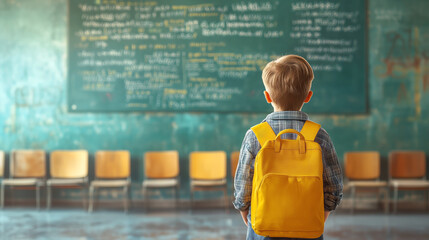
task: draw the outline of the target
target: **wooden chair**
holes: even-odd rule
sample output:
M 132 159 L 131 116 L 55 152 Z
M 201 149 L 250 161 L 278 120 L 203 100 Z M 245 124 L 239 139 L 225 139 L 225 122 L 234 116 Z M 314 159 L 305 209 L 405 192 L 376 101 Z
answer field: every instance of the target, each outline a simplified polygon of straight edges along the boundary
M 228 210 L 229 203 L 227 193 L 226 166 L 227 160 L 225 151 L 215 151 L 211 152 L 207 151 L 206 152 L 202 151 L 203 152 L 194 152 L 190 153 L 190 173 L 191 203 L 191 208 L 193 207 L 194 193 L 196 191 L 204 191 L 206 190 L 219 191 L 220 188 L 224 193 L 225 207 Z
M 385 212 L 388 212 L 388 200 L 387 181 L 380 181 L 380 156 L 379 152 L 371 151 L 366 152 L 349 152 L 345 153 L 344 158 L 345 169 L 346 183 L 345 187 L 351 189 L 351 198 L 352 202 L 351 207 L 351 213 L 353 213 L 355 207 L 356 189 L 374 189 L 378 190 L 378 195 L 377 199 L 380 200 L 380 194 L 383 193 L 385 198 L 384 201 Z
M 144 172 L 145 178 L 142 183 L 145 202 L 146 208 L 149 204 L 150 197 L 148 195 L 150 189 L 157 188 L 171 188 L 174 192 L 175 201 L 175 205 L 177 208 L 177 202 L 179 198 L 179 189 L 180 185 L 179 180 L 179 153 L 176 151 L 161 151 L 157 152 L 151 151 L 153 152 L 146 152 L 144 155 Z
M 393 210 L 395 214 L 397 212 L 398 190 L 420 190 L 429 191 L 429 182 L 426 178 L 426 160 L 425 153 L 421 151 L 392 151 L 389 155 L 389 186 L 394 190 L 393 199 L 394 203 Z M 425 203 L 427 209 L 428 206 L 428 197 L 426 194 L 426 199 Z
M 124 200 L 124 211 L 127 212 L 130 199 L 129 194 L 129 188 L 131 183 L 130 174 L 130 155 L 129 151 L 97 151 L 95 158 L 95 179 L 90 183 L 89 192 L 89 206 L 88 211 L 91 212 L 93 211 L 95 190 L 98 188 L 123 188 Z
M 238 164 L 240 151 L 239 153 L 239 151 L 234 151 L 236 152 L 232 152 L 230 156 L 231 162 L 231 175 L 233 180 L 235 179 L 235 175 Z
M 238 165 L 239 157 L 240 152 L 239 151 L 235 151 L 230 154 L 230 158 L 231 162 L 230 164 L 231 169 L 232 187 L 231 186 L 233 194 L 234 192 L 234 185 L 236 170 Z
M 51 197 L 52 187 L 61 188 L 81 188 L 83 196 L 83 205 L 85 209 L 87 196 L 88 178 L 88 152 L 85 150 L 62 150 L 60 151 L 55 151 L 51 152 L 50 157 L 50 179 L 47 180 L 47 209 L 50 209 L 52 196 Z
M 41 150 L 14 150 L 11 154 L 10 168 L 9 173 L 9 179 L 4 179 L 1 183 L 1 194 L 0 192 L 1 204 L 2 209 L 4 205 L 4 196 L 5 186 L 18 187 L 30 187 L 34 186 L 34 188 L 30 188 L 31 190 L 35 189 L 36 195 L 36 203 L 37 209 L 40 209 L 40 187 L 44 185 L 44 182 L 46 178 L 46 155 L 45 151 Z

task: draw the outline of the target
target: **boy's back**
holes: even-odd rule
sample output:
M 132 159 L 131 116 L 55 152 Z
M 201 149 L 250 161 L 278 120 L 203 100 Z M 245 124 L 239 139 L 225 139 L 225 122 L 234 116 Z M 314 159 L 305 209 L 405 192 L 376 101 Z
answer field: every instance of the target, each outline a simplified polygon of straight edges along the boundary
M 237 168 L 235 180 L 235 196 L 234 207 L 241 211 L 242 216 L 247 215 L 247 223 L 250 223 L 250 213 L 253 175 L 254 173 L 254 166 L 255 158 L 261 148 L 261 146 L 254 132 L 250 129 L 246 134 L 241 147 L 239 162 Z M 329 212 L 335 209 L 341 200 L 342 194 L 342 173 L 334 147 L 327 132 L 322 127 L 317 134 L 314 141 L 318 143 L 322 150 L 324 206 L 326 219 Z M 281 109 L 280 104 L 273 104 L 275 111 L 267 116 L 264 120 L 269 124 L 276 135 L 281 131 L 285 129 L 293 129 L 299 132 L 308 118 L 307 114 L 298 110 L 302 108 L 303 101 L 298 109 L 288 110 Z M 247 239 L 271 239 L 256 235 L 250 224 L 248 224 L 248 228 Z M 274 91 L 266 83 L 264 78 L 264 84 L 267 90 L 273 93 L 266 93 L 267 101 L 270 102 L 270 95 L 275 95 Z M 293 134 L 283 134 L 282 139 L 294 139 L 297 137 Z M 323 239 L 323 235 L 322 237 L 317 239 Z

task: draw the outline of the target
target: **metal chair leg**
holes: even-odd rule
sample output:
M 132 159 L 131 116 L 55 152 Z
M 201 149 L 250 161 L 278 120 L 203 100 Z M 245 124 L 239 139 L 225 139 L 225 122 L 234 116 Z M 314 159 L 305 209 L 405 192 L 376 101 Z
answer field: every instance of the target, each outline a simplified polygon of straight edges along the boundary
M 87 205 L 86 207 L 86 201 L 88 197 L 88 192 L 87 194 L 88 187 L 85 185 L 83 185 L 81 191 L 82 189 L 82 203 L 83 209 L 86 209 Z
M 124 212 L 127 213 L 128 211 L 128 188 L 126 185 L 123 190 L 124 195 L 123 197 L 124 201 L 123 199 L 124 203 Z
M 194 203 L 193 205 L 194 197 L 194 188 L 193 190 L 191 186 L 190 197 L 190 208 L 192 212 L 193 207 Z
M 228 199 L 227 186 L 225 186 L 224 191 L 223 189 L 224 194 L 225 208 L 227 213 L 229 213 L 229 203 Z
M 398 194 L 398 187 L 394 187 L 394 205 L 393 209 L 394 207 L 393 211 L 396 215 L 397 212 L 397 208 Z
M 132 200 L 132 190 L 131 185 L 132 184 L 128 185 L 128 192 L 127 196 L 128 200 L 129 208 L 130 209 L 132 210 L 134 206 Z
M 145 212 L 149 211 L 148 210 L 149 202 L 148 192 L 148 188 L 144 186 L 143 188 L 143 192 L 144 208 Z
M 94 196 L 94 187 L 91 185 L 89 188 L 89 201 L 88 212 L 93 212 Z
M 386 214 L 390 213 L 389 212 L 389 204 L 390 204 L 389 202 L 390 198 L 389 193 L 389 189 L 387 188 L 383 188 L 385 196 L 385 201 L 384 206 L 385 210 L 384 208 Z
M 351 214 L 354 214 L 355 202 L 356 189 L 355 186 L 352 186 L 351 189 Z
M 52 198 L 51 193 L 52 190 L 50 185 L 47 185 L 47 205 L 46 207 L 48 211 L 51 207 L 51 196 Z
M 100 203 L 100 194 L 98 193 L 99 189 L 98 188 L 94 188 L 94 202 L 93 206 L 94 204 L 94 210 L 96 205 Z
M 1 184 L 0 189 L 1 187 L 0 192 L 0 208 L 3 209 L 4 207 L 4 197 L 5 185 Z
M 37 210 L 40 210 L 40 186 L 37 182 L 36 184 L 36 204 Z
M 179 187 L 177 186 L 175 186 L 174 189 L 175 205 L 175 209 L 178 209 L 179 205 L 178 206 L 179 194 Z
M 381 193 L 381 188 L 378 188 L 377 195 L 377 204 L 379 204 L 381 200 L 381 196 L 382 192 Z
M 426 205 L 426 210 L 429 210 L 429 189 L 425 192 L 427 192 L 426 196 L 425 207 Z

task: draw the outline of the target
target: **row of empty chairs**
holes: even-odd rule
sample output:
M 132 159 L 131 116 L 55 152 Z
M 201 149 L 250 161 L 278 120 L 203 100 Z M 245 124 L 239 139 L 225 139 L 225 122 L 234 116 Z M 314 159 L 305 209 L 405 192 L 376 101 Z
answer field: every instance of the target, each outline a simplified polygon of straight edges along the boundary
M 378 200 L 381 194 L 384 194 L 384 208 L 387 213 L 389 209 L 390 190 L 393 189 L 393 211 L 397 213 L 397 206 L 399 190 L 420 190 L 427 191 L 425 205 L 428 209 L 429 186 L 429 182 L 426 177 L 426 157 L 424 152 L 420 151 L 393 151 L 389 153 L 388 160 L 388 177 L 387 181 L 380 181 L 381 168 L 380 165 L 380 153 L 372 150 L 367 152 L 349 152 L 344 154 L 345 178 L 345 188 L 349 188 L 351 193 L 351 212 L 353 213 L 355 206 L 356 191 L 359 189 L 378 189 Z
M 129 188 L 131 183 L 130 172 L 131 166 L 130 155 L 129 151 L 98 151 L 95 155 L 95 179 L 89 183 L 88 178 L 88 154 L 87 150 L 54 151 L 50 153 L 50 175 L 48 179 L 46 172 L 46 152 L 42 150 L 16 150 L 11 152 L 9 171 L 9 178 L 1 180 L 0 205 L 4 207 L 5 186 L 24 187 L 32 186 L 36 193 L 36 206 L 40 209 L 40 188 L 44 185 L 47 189 L 47 209 L 51 208 L 52 189 L 60 187 L 74 187 L 82 189 L 84 208 L 86 204 L 87 194 L 86 190 L 89 186 L 89 202 L 88 211 L 93 211 L 94 197 L 98 188 L 123 188 L 124 198 L 124 210 L 128 211 L 129 199 Z M 192 152 L 189 156 L 191 199 L 192 206 L 194 192 L 202 190 L 220 190 L 224 192 L 225 206 L 228 207 L 226 171 L 227 167 L 227 160 L 226 153 L 222 151 L 214 151 L 210 152 Z M 172 188 L 177 202 L 180 184 L 179 177 L 179 155 L 177 151 L 161 151 L 159 152 L 145 152 L 144 157 L 144 179 L 142 184 L 144 200 L 149 201 L 148 194 L 151 188 Z M 0 152 L 0 177 L 4 175 L 5 156 L 4 152 Z M 233 159 L 231 166 L 234 166 L 233 174 L 238 160 L 238 152 L 232 154 Z
M 86 190 L 89 186 L 89 211 L 93 210 L 95 193 L 97 189 L 110 187 L 123 188 L 124 198 L 124 208 L 127 212 L 129 200 L 130 174 L 131 164 L 129 151 L 98 151 L 95 155 L 95 179 L 89 183 L 88 178 L 88 152 L 84 150 L 64 151 L 53 151 L 50 155 L 50 177 L 47 179 L 46 168 L 46 153 L 42 150 L 16 150 L 11 152 L 9 171 L 9 178 L 2 180 L 0 198 L 2 208 L 4 204 L 4 194 L 6 186 L 19 187 L 34 186 L 36 194 L 36 206 L 40 207 L 40 187 L 45 186 L 47 190 L 47 209 L 51 207 L 52 188 L 65 187 L 77 187 L 83 190 L 83 205 L 86 206 Z M 393 189 L 393 211 L 397 211 L 398 194 L 400 190 L 427 190 L 429 199 L 429 182 L 426 177 L 426 157 L 424 152 L 418 151 L 394 151 L 389 153 L 388 170 L 388 181 L 381 181 L 380 153 L 374 151 L 367 152 L 348 152 L 344 154 L 345 182 L 345 188 L 350 189 L 351 197 L 351 213 L 355 208 L 356 191 L 360 189 L 373 189 L 378 190 L 378 199 L 384 193 L 385 212 L 389 209 L 390 190 Z M 226 173 L 227 165 L 226 153 L 221 151 L 213 152 L 192 152 L 189 156 L 191 203 L 192 207 L 194 196 L 194 192 L 202 190 L 219 190 L 224 192 L 225 207 L 228 205 Z M 145 152 L 144 157 L 144 179 L 142 185 L 144 199 L 149 203 L 149 190 L 155 188 L 172 188 L 177 202 L 180 184 L 179 173 L 179 155 L 177 151 L 162 151 L 158 152 Z M 240 152 L 233 152 L 230 157 L 231 161 L 231 176 L 234 178 Z M 3 177 L 5 160 L 4 152 L 0 152 L 0 177 Z

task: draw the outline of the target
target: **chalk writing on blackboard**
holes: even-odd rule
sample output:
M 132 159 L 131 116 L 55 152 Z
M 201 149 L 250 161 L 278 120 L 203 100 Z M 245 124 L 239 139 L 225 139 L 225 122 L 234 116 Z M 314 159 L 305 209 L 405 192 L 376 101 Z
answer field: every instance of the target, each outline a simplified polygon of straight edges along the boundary
M 261 71 L 266 63 L 281 55 L 290 53 L 302 55 L 311 63 L 319 79 L 319 86 L 328 88 L 336 82 L 330 77 L 347 72 L 351 69 L 360 68 L 350 78 L 352 89 L 349 93 L 353 104 L 361 102 L 365 92 L 364 72 L 364 36 L 363 5 L 351 6 L 347 3 L 318 1 L 313 2 L 301 1 L 214 1 L 203 3 L 192 1 L 163 1 L 77 0 L 69 2 L 69 106 L 71 111 L 258 111 L 265 112 L 269 110 L 262 97 Z M 334 106 L 316 105 L 312 109 L 321 112 L 339 110 Z M 333 88 L 319 93 L 332 98 L 338 89 Z M 324 103 L 343 104 L 334 99 Z M 344 92 L 346 85 L 341 85 L 340 90 Z

